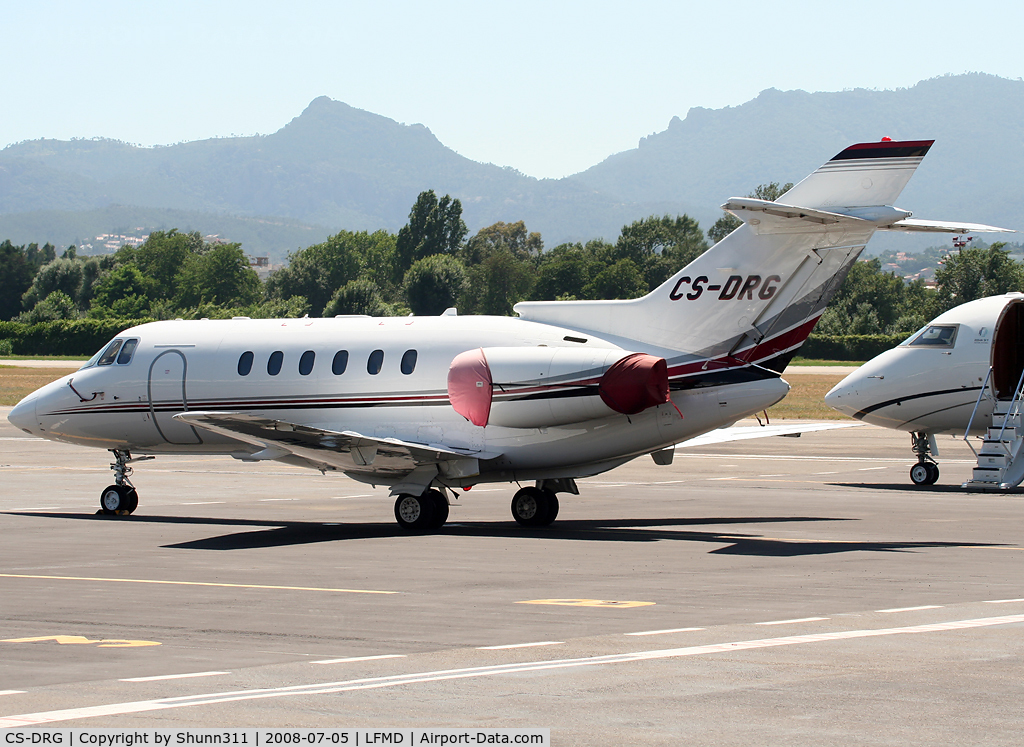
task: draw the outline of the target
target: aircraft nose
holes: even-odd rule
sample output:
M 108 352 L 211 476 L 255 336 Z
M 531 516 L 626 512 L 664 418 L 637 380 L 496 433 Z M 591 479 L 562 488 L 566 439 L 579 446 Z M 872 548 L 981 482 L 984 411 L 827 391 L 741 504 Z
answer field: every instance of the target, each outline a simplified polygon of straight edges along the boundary
M 859 412 L 863 397 L 859 394 L 859 385 L 862 380 L 856 371 L 842 380 L 825 395 L 824 400 L 828 406 L 840 412 L 850 415 Z
M 8 415 L 8 419 L 13 425 L 26 432 L 35 435 L 34 430 L 38 425 L 36 418 L 36 408 L 37 396 L 34 393 L 21 400 L 11 411 Z

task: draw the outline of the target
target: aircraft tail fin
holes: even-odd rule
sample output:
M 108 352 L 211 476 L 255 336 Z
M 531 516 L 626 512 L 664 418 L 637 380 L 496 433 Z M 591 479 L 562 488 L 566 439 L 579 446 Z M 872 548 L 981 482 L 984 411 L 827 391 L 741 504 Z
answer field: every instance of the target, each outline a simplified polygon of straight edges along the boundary
M 887 141 L 849 146 L 774 202 L 749 198 L 732 198 L 722 207 L 744 221 L 742 225 L 648 295 L 637 299 L 622 301 L 524 302 L 514 307 L 522 318 L 588 332 L 611 339 L 643 343 L 645 351 L 667 357 L 670 377 L 755 365 L 781 371 L 804 341 L 876 229 L 913 230 L 909 212 L 891 206 L 934 141 Z
M 843 150 L 779 198 L 780 203 L 827 209 L 831 206 L 851 208 L 893 205 L 933 144 L 934 140 L 906 141 L 884 140 L 880 142 L 855 144 Z

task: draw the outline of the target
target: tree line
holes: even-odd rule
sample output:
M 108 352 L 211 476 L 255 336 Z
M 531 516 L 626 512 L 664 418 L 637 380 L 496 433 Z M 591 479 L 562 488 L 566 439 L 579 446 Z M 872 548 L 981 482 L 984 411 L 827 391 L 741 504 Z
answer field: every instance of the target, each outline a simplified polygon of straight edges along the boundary
M 462 314 L 510 315 L 519 300 L 621 299 L 638 297 L 654 289 L 740 224 L 727 213 L 705 235 L 696 221 L 685 215 L 648 217 L 624 226 L 615 242 L 597 239 L 582 243 L 564 243 L 546 251 L 540 233 L 529 232 L 523 221 L 493 224 L 468 237 L 460 200 L 428 190 L 419 195 L 399 233 L 341 231 L 323 242 L 291 253 L 286 265 L 262 282 L 238 244 L 209 243 L 200 234 L 156 230 L 139 246 L 125 246 L 109 256 L 79 256 L 72 245 L 58 257 L 54 246 L 0 244 L 0 319 L 31 323 L 77 319 L 153 319 L 246 316 L 255 318 L 344 315 L 436 315 L 453 306 Z M 818 335 L 909 334 L 943 311 L 965 301 L 1024 288 L 1024 266 L 1011 258 L 1003 243 L 963 249 L 949 254 L 936 272 L 935 290 L 882 270 L 878 259 L 856 262 L 819 323 Z M 774 201 L 791 186 L 761 185 L 750 196 Z

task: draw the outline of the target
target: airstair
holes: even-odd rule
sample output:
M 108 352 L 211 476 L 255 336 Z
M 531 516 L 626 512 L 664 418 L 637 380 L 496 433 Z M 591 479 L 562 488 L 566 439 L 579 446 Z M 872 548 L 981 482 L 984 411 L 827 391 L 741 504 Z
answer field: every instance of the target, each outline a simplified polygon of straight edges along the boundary
M 962 487 L 969 490 L 994 491 L 1012 489 L 1024 481 L 1024 429 L 1022 425 L 1022 409 L 1024 405 L 1024 371 L 1010 400 L 1001 399 L 996 396 L 994 387 L 990 386 L 993 371 L 990 367 L 964 436 L 964 440 L 975 454 L 978 460 L 971 479 L 963 483 Z M 993 402 L 993 411 L 990 424 L 983 437 L 980 452 L 968 439 L 974 418 L 985 395 Z

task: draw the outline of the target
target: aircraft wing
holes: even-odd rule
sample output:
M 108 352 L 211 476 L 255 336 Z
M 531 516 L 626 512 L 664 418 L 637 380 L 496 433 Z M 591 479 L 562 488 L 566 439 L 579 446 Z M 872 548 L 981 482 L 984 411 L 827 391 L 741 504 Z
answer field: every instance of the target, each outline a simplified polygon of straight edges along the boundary
M 804 433 L 860 426 L 864 423 L 858 422 L 813 423 L 806 422 L 781 425 L 753 426 L 737 426 L 717 429 L 676 445 L 676 449 L 688 448 L 692 447 L 775 436 L 794 436 Z
M 192 411 L 176 414 L 174 419 L 260 448 L 255 452 L 237 457 L 246 461 L 258 461 L 293 456 L 304 460 L 316 467 L 371 475 L 404 476 L 418 469 L 451 477 L 468 477 L 479 473 L 478 460 L 492 458 L 497 454 L 452 449 L 444 446 L 413 443 L 391 438 L 376 438 L 350 431 L 335 431 L 237 412 L 209 411 Z
M 979 224 L 950 221 L 941 221 L 907 218 L 884 226 L 880 226 L 879 230 L 951 233 L 996 232 L 1015 232 L 1009 229 Z

